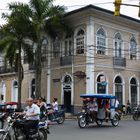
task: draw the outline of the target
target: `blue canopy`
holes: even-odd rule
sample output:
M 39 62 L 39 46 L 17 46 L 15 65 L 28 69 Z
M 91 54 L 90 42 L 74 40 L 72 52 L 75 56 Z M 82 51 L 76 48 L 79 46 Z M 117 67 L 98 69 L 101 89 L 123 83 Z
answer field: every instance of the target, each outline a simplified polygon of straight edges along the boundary
M 92 98 L 105 99 L 116 99 L 116 96 L 115 96 L 111 94 L 81 94 L 80 97 L 83 98 Z

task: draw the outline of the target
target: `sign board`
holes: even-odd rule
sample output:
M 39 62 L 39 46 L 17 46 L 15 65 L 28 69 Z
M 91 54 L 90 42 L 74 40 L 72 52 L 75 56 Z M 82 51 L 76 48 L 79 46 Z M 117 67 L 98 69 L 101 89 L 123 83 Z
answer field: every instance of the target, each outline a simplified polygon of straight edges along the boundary
M 105 82 L 106 80 L 105 76 L 100 76 L 100 82 Z

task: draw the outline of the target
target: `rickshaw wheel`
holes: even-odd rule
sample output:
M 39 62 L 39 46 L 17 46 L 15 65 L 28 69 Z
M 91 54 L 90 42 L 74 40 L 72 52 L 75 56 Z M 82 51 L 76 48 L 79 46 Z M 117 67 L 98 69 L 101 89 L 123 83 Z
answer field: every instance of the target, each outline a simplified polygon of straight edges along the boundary
M 85 128 L 86 126 L 86 118 L 84 117 L 82 117 L 78 119 L 78 124 L 80 128 Z
M 111 121 L 112 125 L 116 127 L 117 126 L 119 125 L 119 119 L 117 115 L 115 115 Z
M 103 122 L 102 120 L 96 120 L 96 124 L 99 126 L 102 126 Z

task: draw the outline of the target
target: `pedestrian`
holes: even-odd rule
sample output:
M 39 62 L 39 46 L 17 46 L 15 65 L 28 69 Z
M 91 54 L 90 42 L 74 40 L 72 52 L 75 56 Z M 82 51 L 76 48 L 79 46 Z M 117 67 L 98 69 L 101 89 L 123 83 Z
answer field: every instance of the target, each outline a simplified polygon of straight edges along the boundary
M 131 114 L 131 105 L 129 99 L 127 102 L 126 108 L 126 112 L 127 114 Z

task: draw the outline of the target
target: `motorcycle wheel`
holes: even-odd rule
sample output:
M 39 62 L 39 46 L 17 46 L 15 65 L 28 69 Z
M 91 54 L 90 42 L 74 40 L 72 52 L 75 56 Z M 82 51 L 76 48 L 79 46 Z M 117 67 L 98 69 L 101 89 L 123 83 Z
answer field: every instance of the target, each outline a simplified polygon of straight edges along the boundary
M 66 117 L 63 116 L 59 117 L 59 120 L 57 120 L 57 123 L 59 124 L 63 124 L 65 120 L 65 118 Z
M 96 123 L 99 127 L 102 126 L 103 122 L 102 120 L 96 120 Z
M 78 119 L 78 124 L 80 128 L 85 128 L 86 126 L 86 117 L 82 117 Z
M 47 140 L 47 134 L 45 130 L 39 130 L 39 138 L 36 140 Z
M 117 115 L 115 115 L 111 121 L 112 125 L 116 127 L 117 126 L 119 125 L 119 119 Z
M 4 140 L 3 139 L 6 140 L 11 140 L 11 136 L 8 134 L 5 139 L 4 138 L 4 136 L 0 136 L 0 140 Z
M 138 121 L 138 116 L 135 112 L 135 114 L 133 114 L 133 119 L 134 121 Z

